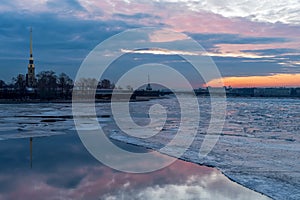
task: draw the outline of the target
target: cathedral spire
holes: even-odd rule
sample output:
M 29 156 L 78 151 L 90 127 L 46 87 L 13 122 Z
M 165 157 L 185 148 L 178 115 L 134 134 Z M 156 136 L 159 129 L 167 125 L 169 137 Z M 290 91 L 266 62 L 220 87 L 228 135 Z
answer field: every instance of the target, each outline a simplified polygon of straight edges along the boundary
M 33 41 L 32 36 L 32 28 L 30 28 L 30 55 L 28 67 L 28 72 L 26 78 L 26 82 L 28 87 L 34 87 L 36 82 L 35 75 L 35 69 L 33 55 L 33 44 L 32 39 Z
M 32 43 L 32 26 L 30 29 L 30 58 L 34 57 L 33 56 L 33 52 Z

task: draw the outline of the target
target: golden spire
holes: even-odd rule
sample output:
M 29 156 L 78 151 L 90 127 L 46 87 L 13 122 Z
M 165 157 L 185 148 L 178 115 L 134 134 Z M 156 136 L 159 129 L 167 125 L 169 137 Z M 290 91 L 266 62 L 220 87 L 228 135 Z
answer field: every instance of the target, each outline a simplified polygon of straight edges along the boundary
M 33 42 L 32 33 L 32 26 L 30 29 L 30 55 L 28 67 L 28 71 L 26 79 L 26 85 L 29 87 L 34 87 L 36 82 L 35 75 L 35 69 L 33 55 L 33 47 L 32 40 Z
M 32 56 L 33 54 L 32 41 L 32 27 L 30 27 L 30 57 L 34 57 Z

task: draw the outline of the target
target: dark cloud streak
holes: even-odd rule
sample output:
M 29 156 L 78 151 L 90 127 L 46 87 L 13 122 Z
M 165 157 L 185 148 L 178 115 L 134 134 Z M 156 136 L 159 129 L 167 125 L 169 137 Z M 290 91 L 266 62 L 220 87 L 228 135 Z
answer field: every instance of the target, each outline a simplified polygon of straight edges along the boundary
M 215 45 L 220 44 L 265 44 L 280 43 L 284 43 L 289 41 L 289 39 L 288 38 L 278 37 L 247 37 L 236 34 L 218 34 L 214 33 L 210 34 L 205 34 L 185 33 L 188 35 L 192 38 L 197 41 L 206 48 L 210 49 L 215 47 Z
M 94 47 L 107 38 L 129 28 L 135 28 L 137 25 L 129 25 L 122 21 L 118 20 L 97 21 L 91 20 L 83 20 L 76 18 L 61 18 L 55 14 L 45 13 L 36 15 L 30 14 L 22 16 L 12 13 L 8 13 L 0 16 L 0 21 L 6 22 L 0 25 L 1 34 L 0 38 L 1 50 L 0 48 L 2 62 L 0 64 L 1 80 L 10 81 L 12 77 L 20 73 L 26 73 L 27 65 L 27 61 L 29 57 L 29 27 L 33 27 L 33 44 L 34 56 L 37 72 L 45 70 L 54 70 L 54 65 L 58 73 L 65 72 L 74 77 L 78 68 L 85 57 Z M 8 70 L 8 67 L 12 67 L 16 70 Z M 14 59 L 18 56 L 18 60 Z

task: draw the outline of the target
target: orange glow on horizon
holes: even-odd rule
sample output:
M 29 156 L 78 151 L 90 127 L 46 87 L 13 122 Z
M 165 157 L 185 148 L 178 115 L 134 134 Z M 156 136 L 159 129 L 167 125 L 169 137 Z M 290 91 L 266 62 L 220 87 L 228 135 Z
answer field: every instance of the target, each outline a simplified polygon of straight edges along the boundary
M 258 87 L 299 87 L 300 85 L 300 74 L 274 74 L 276 75 L 262 76 L 258 76 L 236 77 L 225 77 L 221 79 L 215 79 L 207 83 L 205 86 L 218 87 L 223 83 L 224 86 L 230 86 L 235 88 Z

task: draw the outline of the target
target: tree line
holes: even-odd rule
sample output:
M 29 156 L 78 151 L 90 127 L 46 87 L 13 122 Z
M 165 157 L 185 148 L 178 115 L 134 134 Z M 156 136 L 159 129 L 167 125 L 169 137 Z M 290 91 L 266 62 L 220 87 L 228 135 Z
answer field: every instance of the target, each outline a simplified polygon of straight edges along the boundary
M 115 86 L 107 78 L 99 82 L 95 79 L 81 79 L 78 83 L 74 84 L 73 80 L 66 74 L 62 73 L 58 75 L 52 71 L 43 71 L 38 73 L 36 77 L 36 84 L 32 87 L 28 87 L 26 83 L 26 76 L 20 74 L 12 79 L 12 83 L 8 84 L 4 82 L 6 81 L 0 80 L 0 99 L 12 99 L 19 100 L 38 99 L 45 100 L 62 99 L 66 100 L 72 98 L 72 92 L 74 85 L 81 85 L 86 88 L 92 84 L 96 84 L 98 89 L 113 89 Z

